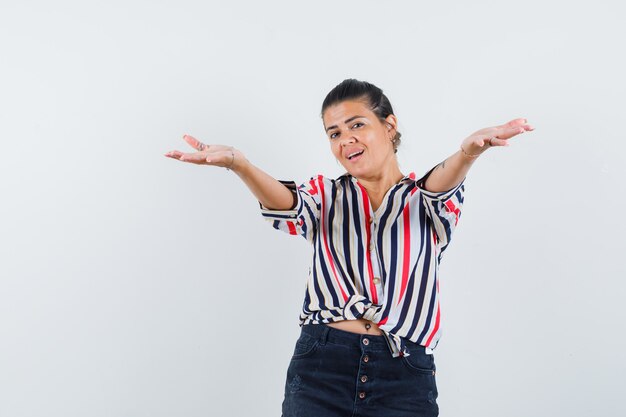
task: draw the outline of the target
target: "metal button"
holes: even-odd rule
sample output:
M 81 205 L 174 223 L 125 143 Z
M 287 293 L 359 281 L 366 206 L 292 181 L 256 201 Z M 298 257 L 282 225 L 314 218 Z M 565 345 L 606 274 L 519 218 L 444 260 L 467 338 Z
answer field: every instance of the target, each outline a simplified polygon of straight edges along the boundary
M 373 217 L 370 217 L 369 219 L 369 223 L 372 223 L 373 221 Z
M 372 242 L 369 247 L 369 250 L 372 251 L 375 249 L 375 244 Z
M 370 356 L 366 355 L 363 357 L 363 361 L 367 363 L 369 361 L 369 357 Z
M 364 338 L 363 340 L 363 344 L 366 345 L 370 344 L 369 343 L 369 339 L 368 338 Z
M 375 284 L 379 284 L 380 282 L 380 278 L 378 277 L 374 277 L 373 279 L 373 283 Z
M 363 399 L 364 397 L 365 399 L 365 392 L 359 392 L 359 398 Z
M 361 377 L 361 382 L 366 382 L 368 378 L 366 377 L 368 376 L 364 375 Z

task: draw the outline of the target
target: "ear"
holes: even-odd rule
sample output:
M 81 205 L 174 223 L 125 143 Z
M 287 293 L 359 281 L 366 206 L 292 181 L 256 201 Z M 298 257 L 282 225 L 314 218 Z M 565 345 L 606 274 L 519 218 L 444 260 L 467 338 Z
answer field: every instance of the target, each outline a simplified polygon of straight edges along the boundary
M 391 132 L 397 129 L 397 119 L 395 115 L 391 114 L 387 116 L 385 124 L 387 130 Z

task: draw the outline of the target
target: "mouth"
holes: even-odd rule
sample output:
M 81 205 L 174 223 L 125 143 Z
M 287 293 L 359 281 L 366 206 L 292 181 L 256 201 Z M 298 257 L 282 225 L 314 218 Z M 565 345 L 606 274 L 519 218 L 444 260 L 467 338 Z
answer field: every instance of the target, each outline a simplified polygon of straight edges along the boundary
M 351 161 L 355 161 L 359 159 L 364 152 L 364 150 L 362 150 L 360 151 L 351 153 L 351 154 L 347 156 L 347 159 Z

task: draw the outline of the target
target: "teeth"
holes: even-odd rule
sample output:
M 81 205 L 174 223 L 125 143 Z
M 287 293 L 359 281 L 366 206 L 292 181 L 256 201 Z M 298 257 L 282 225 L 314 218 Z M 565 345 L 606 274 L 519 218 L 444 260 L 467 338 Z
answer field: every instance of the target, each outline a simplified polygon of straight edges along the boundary
M 356 155 L 359 154 L 360 154 L 364 151 L 358 151 L 353 153 L 349 155 L 348 154 L 348 159 L 350 159 Z

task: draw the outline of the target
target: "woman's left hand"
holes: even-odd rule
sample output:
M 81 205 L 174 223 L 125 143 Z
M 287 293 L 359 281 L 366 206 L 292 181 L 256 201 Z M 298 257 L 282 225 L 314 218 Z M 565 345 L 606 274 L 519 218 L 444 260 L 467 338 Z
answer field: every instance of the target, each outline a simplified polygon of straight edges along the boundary
M 510 121 L 502 125 L 486 128 L 476 131 L 462 142 L 461 146 L 465 153 L 472 155 L 478 155 L 484 152 L 491 147 L 498 146 L 509 146 L 508 139 L 525 132 L 535 130 L 532 126 L 527 123 L 527 119 L 523 118 L 519 118 Z

